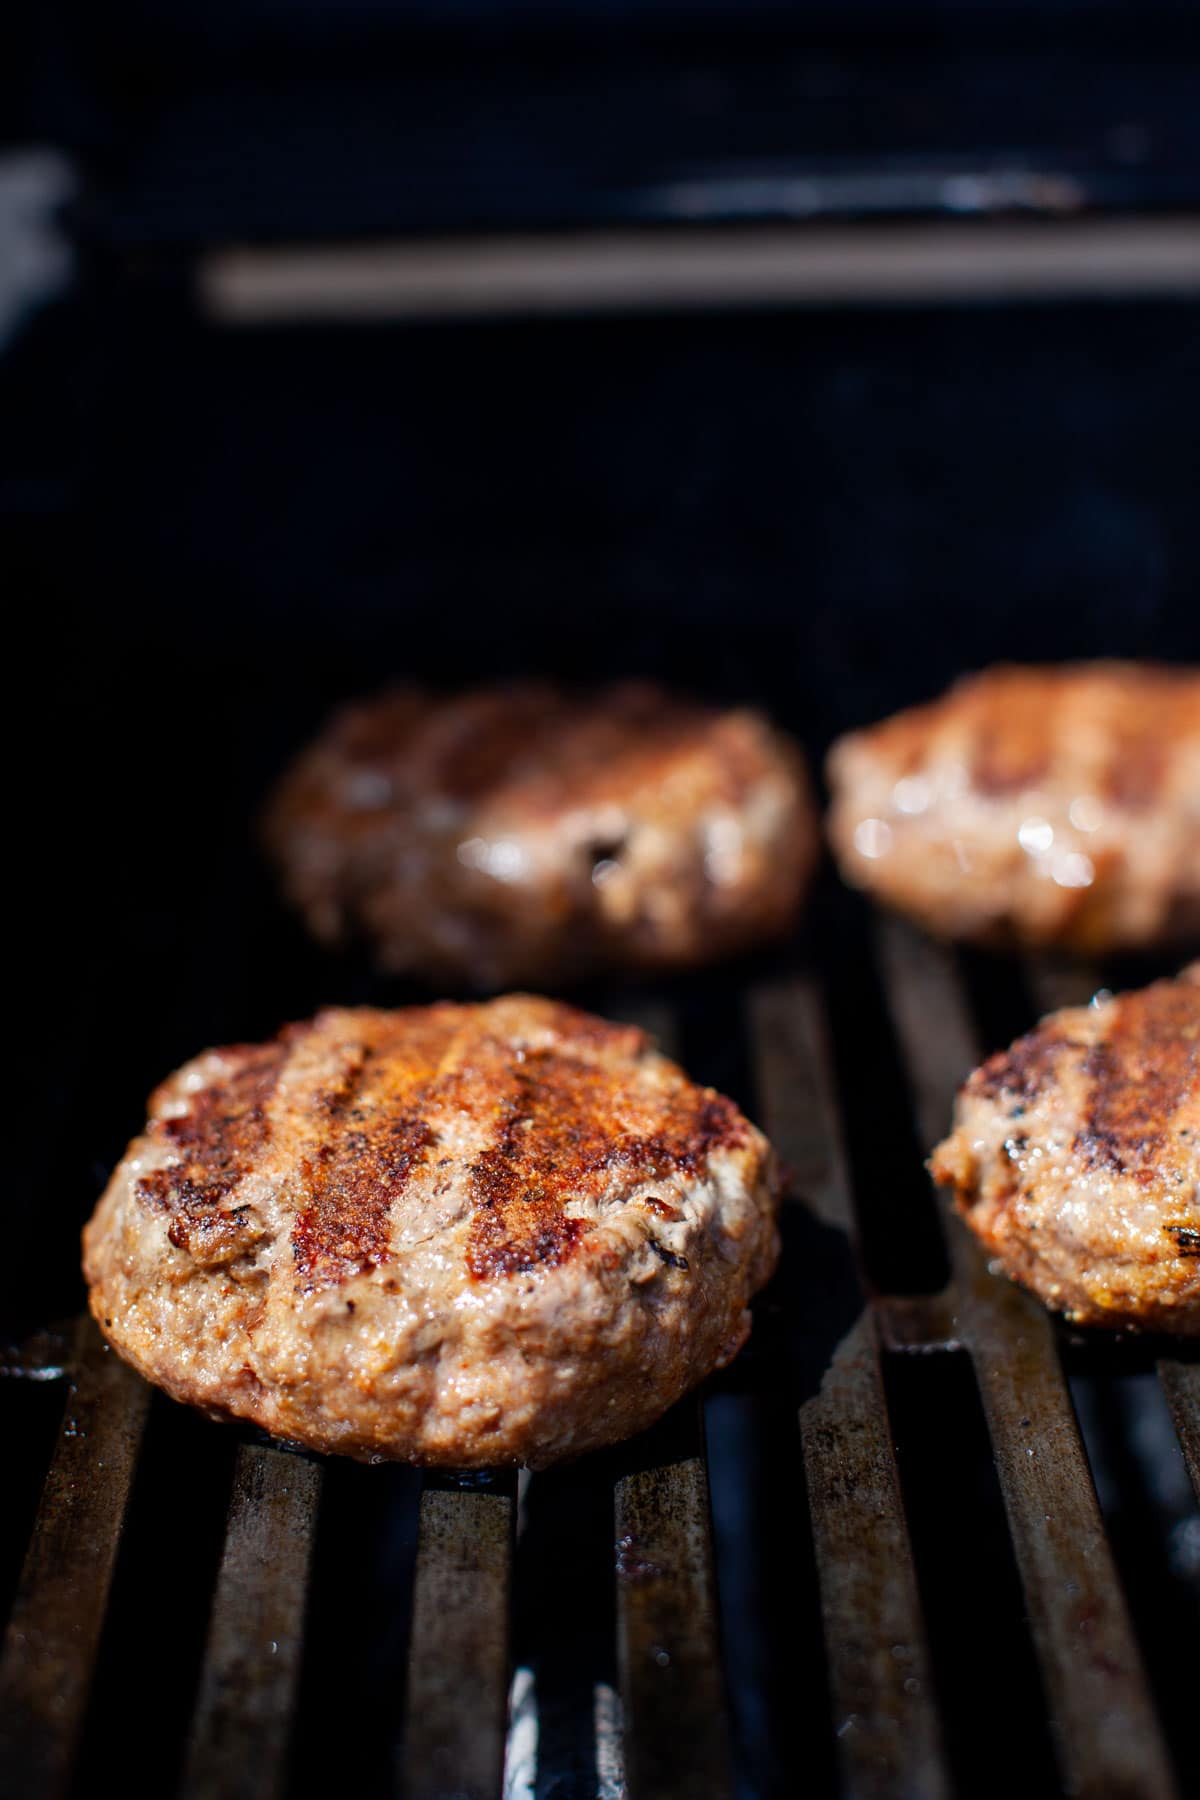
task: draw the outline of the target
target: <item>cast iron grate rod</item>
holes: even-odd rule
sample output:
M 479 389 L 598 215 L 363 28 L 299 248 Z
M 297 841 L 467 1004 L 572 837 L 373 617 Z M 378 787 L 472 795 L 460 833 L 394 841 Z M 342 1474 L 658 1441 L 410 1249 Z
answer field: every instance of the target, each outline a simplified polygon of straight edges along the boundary
M 720 1662 L 708 1483 L 700 1400 L 692 1395 L 633 1444 L 644 1460 L 617 1478 L 615 1492 L 618 1660 L 625 1726 L 624 1753 L 628 1790 L 633 1800 L 724 1800 L 733 1790 L 725 1694 Z
M 867 1310 L 840 1345 L 818 1393 L 801 1408 L 800 1425 L 843 1792 L 854 1800 L 918 1793 L 932 1800 L 949 1789 L 916 1579 L 881 1371 L 879 1337 L 873 1312 Z M 763 1126 L 794 1175 L 795 1190 L 827 1224 L 856 1237 L 848 1176 L 834 1102 L 830 1051 L 821 1006 L 809 982 L 794 981 L 761 988 L 751 998 L 751 1021 Z
M 509 1687 L 509 1636 L 517 1486 L 515 1470 L 492 1476 L 426 1476 L 421 1500 L 400 1792 L 406 1800 L 495 1800 L 502 1787 Z
M 1158 1372 L 1172 1415 L 1175 1427 L 1197 1497 L 1200 1502 L 1200 1363 L 1164 1359 L 1158 1363 Z
M 243 1443 L 237 1455 L 223 1549 L 181 1791 L 182 1800 L 276 1800 L 285 1790 L 288 1743 L 299 1676 L 310 1568 L 323 1476 L 322 1464 L 302 1454 L 263 1443 Z
M 119 1541 L 122 1533 L 150 1397 L 150 1388 L 106 1346 L 90 1316 L 81 1317 L 68 1350 L 66 1398 L 61 1426 L 44 1486 L 0 1656 L 0 1759 L 7 1792 L 34 1800 L 58 1800 L 67 1790 L 82 1729 Z

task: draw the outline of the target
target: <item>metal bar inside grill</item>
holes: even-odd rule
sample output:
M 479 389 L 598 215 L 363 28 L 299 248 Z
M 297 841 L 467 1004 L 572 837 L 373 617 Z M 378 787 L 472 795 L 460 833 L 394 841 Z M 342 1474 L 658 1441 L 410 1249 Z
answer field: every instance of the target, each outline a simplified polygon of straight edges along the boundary
M 0 1755 L 8 1793 L 51 1800 L 66 1791 L 81 1728 L 150 1396 L 148 1386 L 107 1347 L 89 1316 L 82 1318 L 75 1335 L 64 1417 L 29 1545 L 0 1660 Z
M 865 1313 L 840 1347 L 817 1395 L 800 1410 L 805 1468 L 820 1584 L 840 1766 L 847 1795 L 866 1797 L 910 1793 L 937 1797 L 948 1785 L 928 1665 L 928 1655 L 881 1374 L 876 1323 Z M 797 982 L 757 992 L 752 1007 L 757 1074 L 765 1125 L 783 1159 L 793 1168 L 796 1191 L 832 1225 L 852 1230 L 852 1206 L 829 1074 L 829 1050 L 816 996 L 808 984 Z
M 300 1455 L 263 1445 L 242 1445 L 237 1458 L 225 1540 L 182 1790 L 185 1800 L 267 1800 L 283 1792 L 288 1735 L 299 1672 L 309 1571 L 322 1483 L 322 1466 Z
M 982 1251 L 957 1220 L 947 1216 L 959 1326 L 974 1361 L 1068 1791 L 1082 1795 L 1170 1796 L 1175 1788 L 1047 1314 L 1035 1299 L 989 1271 Z M 893 1010 L 910 1065 L 922 1140 L 931 1146 L 948 1126 L 956 1087 L 979 1059 L 979 1048 L 950 954 L 891 920 L 881 930 L 882 953 Z
M 884 1798 L 901 1792 L 940 1797 L 948 1789 L 913 1565 L 880 1374 L 879 1349 L 872 1320 L 866 1315 L 839 1349 L 819 1397 L 808 1402 L 801 1414 L 806 1476 L 821 1589 L 840 1764 L 846 1795 Z
M 1158 1366 L 1160 1379 L 1169 1404 L 1180 1443 L 1197 1497 L 1200 1502 L 1200 1364 L 1163 1359 Z
M 1069 1006 L 1085 1005 L 1102 986 L 1101 971 L 1089 963 L 1040 956 L 1028 962 L 1027 973 L 1030 988 L 1040 1015 Z
M 509 1611 L 516 1510 L 516 1475 L 509 1472 L 490 1479 L 428 1477 L 421 1501 L 401 1790 L 406 1800 L 444 1800 L 448 1794 L 463 1800 L 495 1800 L 502 1783 L 509 1679 Z
M 723 1800 L 733 1791 L 728 1732 L 719 1660 L 708 1487 L 699 1402 L 689 1399 L 636 1443 L 646 1460 L 616 1481 L 614 1518 L 617 1546 L 618 1655 L 626 1730 L 626 1771 L 632 1800 Z

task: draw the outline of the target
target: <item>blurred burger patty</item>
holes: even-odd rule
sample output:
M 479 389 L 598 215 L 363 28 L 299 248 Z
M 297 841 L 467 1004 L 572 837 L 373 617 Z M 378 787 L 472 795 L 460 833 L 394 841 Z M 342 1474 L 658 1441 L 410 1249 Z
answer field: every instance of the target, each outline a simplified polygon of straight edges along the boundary
M 1200 935 L 1200 672 L 1149 665 L 1096 663 L 1059 667 L 998 667 L 960 681 L 942 698 L 840 739 L 829 756 L 831 840 L 846 879 L 907 913 L 939 935 L 1003 943 L 1051 944 L 1085 952 L 1158 945 Z
M 719 710 L 670 695 L 647 683 L 628 683 L 583 696 L 532 682 L 443 698 L 405 687 L 344 707 L 286 773 L 268 808 L 264 830 L 288 896 L 318 938 L 329 943 L 365 938 L 381 967 L 488 990 L 516 983 L 550 985 L 605 967 L 661 967 L 707 960 L 780 933 L 792 923 L 817 856 L 819 836 L 801 752 L 752 710 Z

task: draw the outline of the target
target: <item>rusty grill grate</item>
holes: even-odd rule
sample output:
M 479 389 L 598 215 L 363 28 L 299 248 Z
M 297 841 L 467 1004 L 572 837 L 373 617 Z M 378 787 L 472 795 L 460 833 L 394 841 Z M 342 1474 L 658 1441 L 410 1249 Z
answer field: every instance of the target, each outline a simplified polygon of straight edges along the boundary
M 1007 981 L 1041 1010 L 1091 991 L 1089 974 L 1037 965 L 976 980 L 966 962 L 888 921 L 868 935 L 859 921 L 806 969 L 681 990 L 649 1023 L 705 1079 L 739 1066 L 742 1092 L 796 1173 L 781 1285 L 765 1302 L 750 1350 L 706 1402 L 688 1400 L 639 1442 L 565 1472 L 460 1480 L 368 1469 L 338 1498 L 335 1465 L 197 1421 L 191 1456 L 159 1480 L 198 1487 L 188 1518 L 213 1508 L 210 1582 L 202 1529 L 160 1563 L 137 1545 L 156 1507 L 136 1502 L 151 1395 L 83 1323 L 14 1352 L 7 1372 L 65 1386 L 66 1402 L 16 1586 L 0 1669 L 5 1792 L 41 1800 L 80 1790 L 121 1729 L 118 1682 L 169 1683 L 179 1746 L 144 1785 L 191 1799 L 305 1794 L 367 1734 L 380 1745 L 362 1792 L 398 1792 L 416 1800 L 524 1794 L 665 1800 L 793 1791 L 898 1796 L 985 1792 L 981 1771 L 1021 1763 L 1029 1791 L 1166 1800 L 1197 1778 L 1185 1659 L 1194 1655 L 1195 1566 L 1175 1557 L 1169 1628 L 1159 1635 L 1103 1513 L 1069 1378 L 1101 1398 L 1132 1377 L 1159 1384 L 1193 1485 L 1200 1495 L 1200 1365 L 1167 1348 L 1081 1345 L 988 1267 L 965 1232 L 922 1194 L 885 1172 L 913 1159 L 896 1124 L 905 1105 L 923 1147 L 943 1132 L 955 1086 L 982 1050 L 981 1018 Z M 1000 1524 L 989 1536 L 985 1505 L 953 1540 L 944 1528 L 971 1445 L 970 1407 L 981 1408 Z M 177 1605 L 188 1562 L 204 1616 L 191 1657 L 145 1640 L 146 1626 Z M 405 1514 L 413 1531 L 372 1564 L 370 1505 Z M 354 1707 L 358 1627 L 381 1656 Z M 870 1034 L 885 1035 L 895 1051 L 894 1092 L 884 1094 Z M 962 1716 L 970 1673 L 985 1687 L 1005 1659 L 1004 1679 Z M 786 1651 L 811 1678 L 793 1686 L 779 1665 Z M 936 1290 L 922 1277 L 944 1257 L 950 1279 Z M 213 1463 L 199 1480 L 195 1446 Z

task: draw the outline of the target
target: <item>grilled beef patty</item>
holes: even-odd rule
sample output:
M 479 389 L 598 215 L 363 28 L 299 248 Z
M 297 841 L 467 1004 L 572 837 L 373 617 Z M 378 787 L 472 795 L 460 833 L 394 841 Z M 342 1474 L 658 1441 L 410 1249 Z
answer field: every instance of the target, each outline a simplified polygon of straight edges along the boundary
M 800 752 L 753 711 L 722 712 L 680 700 L 648 684 L 628 684 L 585 697 L 527 683 L 443 699 L 409 688 L 350 705 L 340 712 L 285 776 L 267 811 L 265 834 L 288 896 L 318 938 L 332 944 L 362 937 L 385 969 L 487 990 L 518 983 L 552 986 L 604 967 L 657 967 L 704 961 L 779 934 L 792 923 L 817 856 L 818 831 Z
M 182 1067 L 153 1095 L 147 1130 L 130 1145 L 83 1236 L 91 1308 L 112 1344 L 152 1382 L 216 1415 L 233 1414 L 319 1450 L 460 1467 L 551 1462 L 635 1433 L 739 1348 L 749 1331 L 748 1301 L 777 1260 L 777 1177 L 768 1143 L 725 1097 L 694 1085 L 642 1033 L 545 1000 L 516 994 L 479 1005 L 326 1011 L 262 1044 L 213 1050 Z
M 959 1210 L 1010 1275 L 1078 1323 L 1200 1335 L 1200 963 L 1177 979 L 1051 1014 L 1036 1029 L 975 1071 L 957 1097 L 953 1133 L 935 1150 L 931 1164 L 936 1180 L 954 1189 Z
M 845 878 L 910 915 L 939 936 L 1059 946 L 1086 953 L 1200 938 L 1200 671 L 1103 662 L 1060 668 L 999 667 L 960 682 L 943 698 L 841 739 L 830 754 L 831 836 Z

